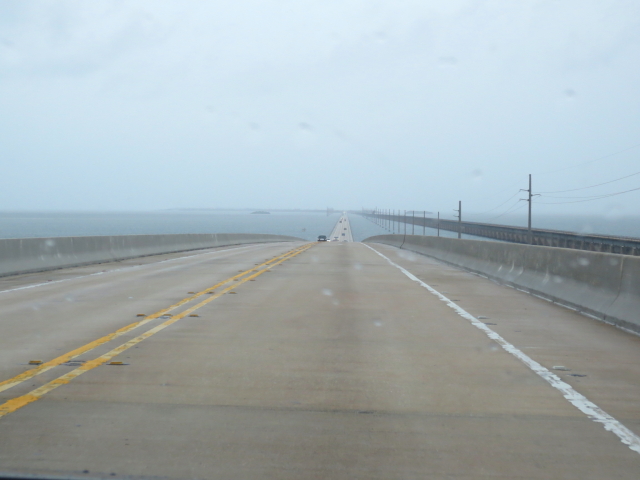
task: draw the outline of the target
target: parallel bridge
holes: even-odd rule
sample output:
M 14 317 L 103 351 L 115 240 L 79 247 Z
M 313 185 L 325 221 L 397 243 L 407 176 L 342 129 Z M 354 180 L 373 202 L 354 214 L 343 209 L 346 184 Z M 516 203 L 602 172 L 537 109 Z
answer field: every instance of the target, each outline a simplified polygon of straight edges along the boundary
M 461 221 L 463 222 L 410 215 L 395 215 L 367 212 L 355 212 L 367 218 L 380 220 L 382 224 L 391 226 L 403 224 L 444 230 L 482 237 L 522 244 L 530 244 L 528 228 L 484 223 Z M 582 234 L 546 229 L 532 229 L 533 245 L 578 249 L 582 250 L 613 253 L 640 256 L 640 240 L 635 238 L 589 234 Z

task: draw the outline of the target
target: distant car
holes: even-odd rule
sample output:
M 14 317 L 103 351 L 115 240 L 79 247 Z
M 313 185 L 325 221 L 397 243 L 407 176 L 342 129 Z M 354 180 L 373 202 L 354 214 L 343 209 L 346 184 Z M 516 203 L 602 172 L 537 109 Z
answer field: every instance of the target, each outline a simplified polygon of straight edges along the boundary
M 318 236 L 318 241 L 327 241 L 327 237 L 325 235 L 322 235 Z
M 334 241 L 337 241 L 338 239 L 337 235 L 335 238 L 334 236 Z

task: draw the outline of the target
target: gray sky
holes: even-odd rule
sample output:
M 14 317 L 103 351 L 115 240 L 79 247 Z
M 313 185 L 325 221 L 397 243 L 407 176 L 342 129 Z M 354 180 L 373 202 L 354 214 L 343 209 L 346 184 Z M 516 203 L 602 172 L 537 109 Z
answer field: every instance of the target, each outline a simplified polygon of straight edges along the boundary
M 451 211 L 461 199 L 466 212 L 488 212 L 476 220 L 489 220 L 510 208 L 519 197 L 498 206 L 527 184 L 527 174 L 534 173 L 534 192 L 576 189 L 640 172 L 640 2 L 635 0 L 489 1 L 260 0 L 200 2 L 170 1 L 4 1 L 0 2 L 0 209 L 142 210 L 186 207 L 357 208 L 361 206 Z M 541 204 L 582 200 L 542 197 L 533 205 L 537 212 L 640 214 L 640 191 L 595 201 L 556 205 Z M 560 197 L 586 197 L 640 187 L 639 175 L 596 188 L 554 194 Z

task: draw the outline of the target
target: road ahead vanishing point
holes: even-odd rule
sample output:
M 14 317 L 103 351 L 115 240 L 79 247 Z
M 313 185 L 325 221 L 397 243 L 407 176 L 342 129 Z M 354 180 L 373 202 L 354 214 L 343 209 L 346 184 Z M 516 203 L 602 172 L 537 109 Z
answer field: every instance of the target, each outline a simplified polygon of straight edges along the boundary
M 413 253 L 383 245 L 352 242 L 347 218 L 343 215 L 337 242 L 247 245 L 156 256 L 0 279 L 0 472 L 81 478 L 128 477 L 282 479 L 319 478 L 344 479 L 637 479 L 640 474 L 640 450 L 635 442 L 640 428 L 640 338 L 535 297 Z M 562 390 L 543 371 L 550 372 L 569 388 Z M 599 410 L 586 415 L 582 398 Z
M 347 214 L 344 211 L 340 218 L 336 223 L 329 237 L 329 241 L 346 242 L 353 242 L 353 238 L 349 221 Z

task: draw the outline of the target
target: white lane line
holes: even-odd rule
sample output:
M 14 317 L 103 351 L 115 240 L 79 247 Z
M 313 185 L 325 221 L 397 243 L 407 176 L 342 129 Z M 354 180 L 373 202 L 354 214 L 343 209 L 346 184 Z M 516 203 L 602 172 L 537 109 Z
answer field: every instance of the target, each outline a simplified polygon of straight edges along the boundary
M 459 315 L 467 320 L 477 328 L 481 330 L 491 339 L 500 344 L 503 349 L 514 356 L 561 393 L 565 399 L 595 422 L 603 425 L 604 429 L 618 436 L 621 442 L 637 453 L 640 453 L 640 437 L 630 430 L 617 420 L 570 386 L 553 373 L 532 359 L 498 334 L 445 296 L 428 285 L 378 251 L 368 245 L 363 244 L 397 268 L 410 279 L 416 282 L 443 301 Z
M 90 277 L 133 269 L 137 269 L 180 260 L 195 257 L 220 253 L 236 250 L 240 250 L 255 247 L 259 247 L 267 244 L 263 244 L 255 245 L 255 244 L 210 252 L 184 256 L 176 258 L 159 261 L 147 264 L 124 267 L 103 272 L 98 272 L 90 274 L 58 280 L 23 286 L 5 290 L 0 290 L 0 294 L 49 285 Z M 44 272 L 33 272 L 36 273 L 46 273 Z M 71 269 L 76 267 L 67 267 Z

